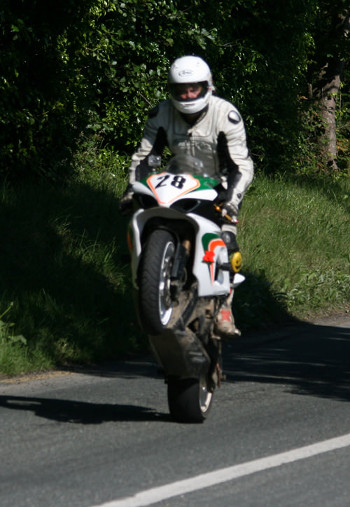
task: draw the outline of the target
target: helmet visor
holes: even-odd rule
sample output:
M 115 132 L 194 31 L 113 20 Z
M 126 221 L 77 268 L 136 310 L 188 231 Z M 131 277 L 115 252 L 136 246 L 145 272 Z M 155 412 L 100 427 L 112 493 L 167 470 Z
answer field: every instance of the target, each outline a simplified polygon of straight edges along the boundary
M 205 96 L 208 90 L 208 84 L 205 80 L 204 82 L 192 83 L 171 83 L 169 86 L 171 96 L 176 100 L 181 102 L 192 101 L 201 98 Z

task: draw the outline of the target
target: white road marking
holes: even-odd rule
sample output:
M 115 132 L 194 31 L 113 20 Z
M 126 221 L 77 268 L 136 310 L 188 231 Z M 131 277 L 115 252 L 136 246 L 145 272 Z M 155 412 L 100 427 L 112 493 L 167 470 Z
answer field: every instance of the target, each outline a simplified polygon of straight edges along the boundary
M 270 469 L 332 451 L 350 446 L 350 433 L 342 436 L 320 442 L 263 458 L 233 466 L 206 473 L 187 479 L 142 491 L 131 497 L 127 497 L 98 505 L 93 507 L 139 507 L 148 506 L 164 500 L 214 486 L 226 482 L 261 471 Z

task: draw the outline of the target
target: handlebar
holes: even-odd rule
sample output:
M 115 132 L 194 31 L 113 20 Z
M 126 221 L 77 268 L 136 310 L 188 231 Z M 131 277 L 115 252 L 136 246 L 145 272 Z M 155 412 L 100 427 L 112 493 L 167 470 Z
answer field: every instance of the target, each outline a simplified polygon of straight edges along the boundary
M 222 218 L 225 218 L 230 222 L 237 225 L 238 221 L 237 217 L 233 217 L 227 214 Z M 222 205 L 223 204 L 219 205 L 215 203 L 214 202 L 214 207 L 217 212 L 221 213 L 222 209 Z

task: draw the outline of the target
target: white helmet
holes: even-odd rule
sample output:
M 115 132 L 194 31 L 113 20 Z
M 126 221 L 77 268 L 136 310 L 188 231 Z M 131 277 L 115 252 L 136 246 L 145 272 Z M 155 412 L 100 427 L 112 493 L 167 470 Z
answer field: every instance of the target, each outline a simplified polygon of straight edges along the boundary
M 175 60 L 171 66 L 169 71 L 168 80 L 171 100 L 177 110 L 182 113 L 187 114 L 193 114 L 201 111 L 207 106 L 210 97 L 214 88 L 213 85 L 211 72 L 207 63 L 199 57 L 193 56 L 185 56 Z M 195 99 L 179 99 L 176 93 L 176 87 L 172 85 L 183 84 L 184 83 L 199 83 L 203 86 L 203 90 L 199 97 Z

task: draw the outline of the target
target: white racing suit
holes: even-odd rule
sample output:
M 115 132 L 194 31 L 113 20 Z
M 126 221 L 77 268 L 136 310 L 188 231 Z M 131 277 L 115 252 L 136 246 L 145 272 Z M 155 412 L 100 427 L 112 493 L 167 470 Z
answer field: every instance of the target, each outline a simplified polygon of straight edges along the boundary
M 237 109 L 230 103 L 225 100 L 215 96 L 211 96 L 206 109 L 194 125 L 190 125 L 185 119 L 175 108 L 170 100 L 163 101 L 150 113 L 139 148 L 133 156 L 129 172 L 129 183 L 135 183 L 135 170 L 138 165 L 148 165 L 148 155 L 161 155 L 166 145 L 174 155 L 187 154 L 200 159 L 203 163 L 205 173 L 220 179 L 227 190 L 226 202 L 231 202 L 238 208 L 248 187 L 253 179 L 253 163 L 248 152 L 244 123 Z

